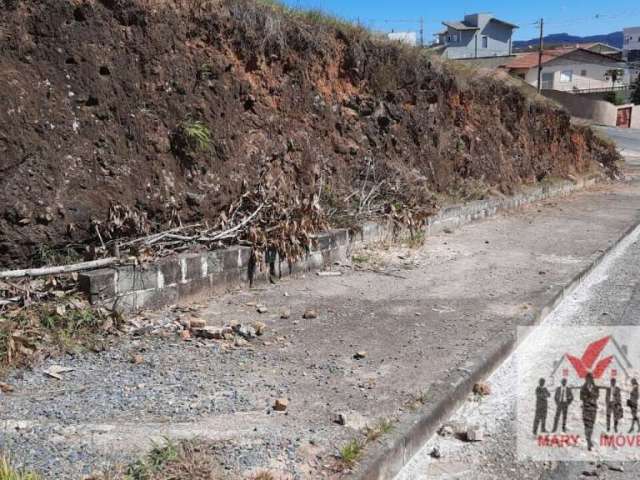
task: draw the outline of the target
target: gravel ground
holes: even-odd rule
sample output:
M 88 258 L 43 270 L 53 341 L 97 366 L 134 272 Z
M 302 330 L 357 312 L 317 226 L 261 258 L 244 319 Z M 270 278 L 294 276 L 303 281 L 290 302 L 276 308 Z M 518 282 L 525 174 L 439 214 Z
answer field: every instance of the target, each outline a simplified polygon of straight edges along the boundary
M 640 190 L 635 183 L 602 187 L 467 226 L 455 232 L 429 238 L 424 247 L 416 251 L 399 247 L 371 248 L 358 252 L 360 269 L 347 265 L 336 267 L 343 275 L 327 278 L 313 275 L 212 299 L 209 303 L 185 309 L 171 309 L 130 319 L 138 325 L 151 324 L 148 335 L 116 337 L 107 351 L 50 359 L 28 370 L 12 372 L 7 381 L 15 387 L 15 394 L 0 397 L 0 448 L 9 451 L 16 463 L 42 471 L 46 478 L 65 479 L 78 478 L 109 465 L 126 463 L 145 452 L 154 440 L 198 437 L 219 446 L 226 468 L 245 473 L 262 467 L 290 478 L 335 477 L 336 451 L 353 438 L 364 440 L 363 429 L 385 419 L 398 419 L 407 413 L 420 395 L 434 386 L 454 385 L 472 369 L 474 354 L 500 344 L 502 335 L 512 335 L 516 324 L 530 322 L 535 312 L 636 219 Z M 176 331 L 178 321 L 196 317 L 216 326 L 238 322 L 248 326 L 259 320 L 267 325 L 265 335 L 238 346 L 232 341 L 202 340 L 182 341 Z M 74 368 L 59 380 L 45 376 L 42 371 L 54 364 Z M 285 412 L 273 411 L 274 400 L 286 398 L 290 403 Z M 347 425 L 339 425 L 332 420 L 336 413 L 343 413 Z M 316 310 L 317 318 L 303 319 L 306 309 Z M 258 304 L 266 305 L 266 313 L 257 313 Z M 365 358 L 353 357 L 362 350 Z

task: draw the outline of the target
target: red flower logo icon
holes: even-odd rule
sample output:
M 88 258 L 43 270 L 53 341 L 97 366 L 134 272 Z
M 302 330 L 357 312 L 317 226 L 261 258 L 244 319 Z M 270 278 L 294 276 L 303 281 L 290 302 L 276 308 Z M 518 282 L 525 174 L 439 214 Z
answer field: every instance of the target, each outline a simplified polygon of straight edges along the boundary
M 600 360 L 596 364 L 596 361 L 605 347 L 608 343 L 611 337 L 608 336 L 589 344 L 581 358 L 575 357 L 569 354 L 566 354 L 567 358 L 573 366 L 580 379 L 585 377 L 590 371 L 595 379 L 600 379 L 613 359 L 613 356 L 609 356 Z

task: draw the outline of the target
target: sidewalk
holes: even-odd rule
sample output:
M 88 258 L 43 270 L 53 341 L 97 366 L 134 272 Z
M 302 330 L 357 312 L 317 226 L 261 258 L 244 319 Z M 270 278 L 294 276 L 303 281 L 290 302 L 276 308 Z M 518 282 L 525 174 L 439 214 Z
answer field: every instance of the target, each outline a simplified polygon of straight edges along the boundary
M 49 472 L 47 478 L 76 478 L 110 462 L 127 462 L 149 446 L 149 439 L 198 437 L 218 442 L 228 469 L 246 472 L 264 467 L 289 478 L 318 478 L 339 476 L 334 455 L 353 438 L 363 441 L 362 427 L 379 425 L 382 419 L 393 419 L 395 427 L 366 446 L 362 464 L 372 466 L 372 458 L 399 440 L 408 427 L 431 415 L 435 421 L 447 412 L 435 408 L 436 400 L 451 393 L 452 401 L 466 396 L 466 381 L 514 339 L 517 325 L 530 325 L 557 294 L 639 220 L 640 183 L 600 185 L 562 199 L 547 201 L 463 227 L 456 232 L 430 237 L 418 252 L 398 247 L 356 252 L 355 267 L 336 267 L 342 276 L 308 276 L 304 279 L 290 279 L 277 285 L 222 296 L 192 313 L 219 327 L 232 321 L 266 323 L 266 333 L 246 346 L 228 348 L 220 341 L 191 341 L 147 335 L 118 342 L 110 351 L 59 359 L 9 378 L 17 393 L 0 398 L 0 423 L 5 429 L 0 436 L 0 449 L 8 449 L 16 461 Z M 42 377 L 42 368 L 54 363 L 75 368 L 61 382 Z M 271 410 L 276 398 L 288 398 L 286 413 Z M 159 322 L 175 319 L 177 312 L 168 310 L 154 317 Z M 130 362 L 132 351 L 141 354 L 145 361 L 137 366 Z M 318 318 L 302 319 L 307 309 L 316 311 Z M 332 421 L 341 413 L 346 426 Z M 264 305 L 268 311 L 259 314 L 255 306 Z M 397 458 L 399 466 L 409 459 Z M 360 351 L 365 358 L 353 358 Z M 283 310 L 291 315 L 281 319 Z

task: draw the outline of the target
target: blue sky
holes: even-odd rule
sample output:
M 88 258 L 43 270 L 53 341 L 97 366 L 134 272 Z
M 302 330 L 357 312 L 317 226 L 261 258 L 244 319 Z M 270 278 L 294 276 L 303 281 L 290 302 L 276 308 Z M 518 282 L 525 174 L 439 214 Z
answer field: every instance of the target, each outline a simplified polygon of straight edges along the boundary
M 289 5 L 304 8 L 316 8 L 352 20 L 359 19 L 362 24 L 381 31 L 418 30 L 418 19 L 422 16 L 425 20 L 425 42 L 433 39 L 432 34 L 440 29 L 442 20 L 450 20 L 461 19 L 465 13 L 490 12 L 500 18 L 517 24 L 521 27 L 516 33 L 514 38 L 521 40 L 537 36 L 537 27 L 531 24 L 543 16 L 547 25 L 546 33 L 568 33 L 581 36 L 613 32 L 628 26 L 640 25 L 640 2 L 636 0 L 617 0 L 613 1 L 591 0 L 538 0 L 534 1 L 522 0 L 487 0 L 483 1 L 471 0 L 436 1 L 416 0 L 283 0 Z M 408 22 L 394 22 L 400 20 Z

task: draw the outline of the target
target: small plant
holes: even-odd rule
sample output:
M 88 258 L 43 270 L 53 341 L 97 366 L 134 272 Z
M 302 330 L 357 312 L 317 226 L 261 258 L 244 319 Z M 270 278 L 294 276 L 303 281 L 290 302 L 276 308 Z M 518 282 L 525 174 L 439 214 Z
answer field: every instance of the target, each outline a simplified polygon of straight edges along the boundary
M 195 149 L 202 151 L 208 150 L 211 143 L 211 134 L 209 129 L 206 125 L 199 121 L 187 121 L 181 127 L 187 140 Z
M 12 467 L 9 461 L 6 457 L 2 456 L 0 459 L 0 480 L 41 480 L 40 476 L 33 472 L 21 470 L 17 470 Z
M 147 480 L 151 479 L 153 474 L 159 471 L 169 463 L 175 461 L 179 458 L 179 453 L 177 445 L 165 438 L 165 445 L 154 445 L 152 449 L 145 458 L 132 463 L 127 469 L 126 476 L 126 480 Z
M 339 459 L 343 462 L 345 466 L 350 467 L 354 465 L 358 461 L 362 454 L 363 446 L 357 439 L 353 439 L 341 448 L 339 452 Z
M 367 442 L 372 442 L 378 439 L 382 436 L 390 432 L 393 428 L 393 422 L 389 419 L 382 419 L 373 427 L 367 428 L 366 434 L 367 438 Z

